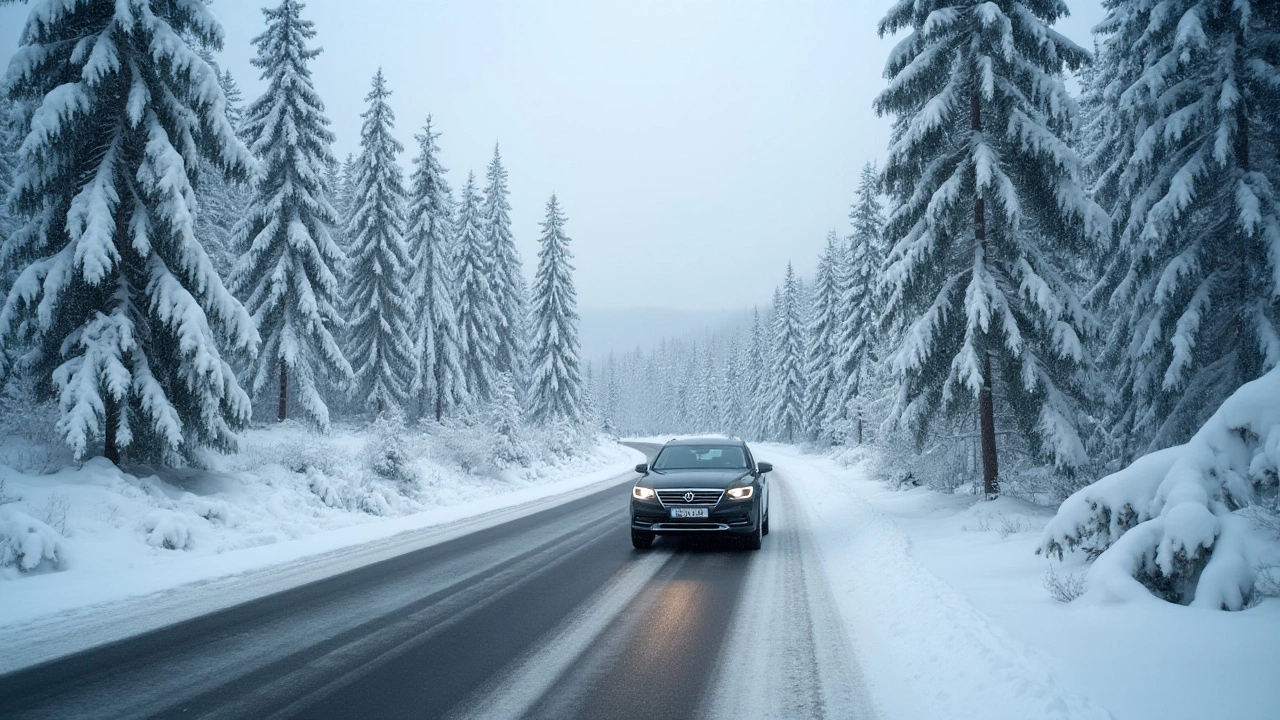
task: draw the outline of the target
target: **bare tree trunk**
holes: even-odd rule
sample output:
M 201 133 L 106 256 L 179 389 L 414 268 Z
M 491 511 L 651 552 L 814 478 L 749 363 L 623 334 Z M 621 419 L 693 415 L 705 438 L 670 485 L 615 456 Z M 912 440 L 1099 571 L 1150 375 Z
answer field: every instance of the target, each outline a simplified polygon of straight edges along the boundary
M 991 380 L 992 371 L 990 353 L 985 353 L 984 358 L 984 382 L 979 399 L 979 410 L 984 492 L 987 499 L 994 499 L 999 495 L 998 464 L 996 438 L 994 427 L 994 407 Z
M 287 370 L 285 363 L 281 360 L 278 414 L 278 421 L 282 422 L 286 419 L 287 415 L 288 381 Z
M 118 467 L 120 463 L 120 449 L 118 445 L 117 430 L 120 419 L 120 405 L 109 393 L 104 397 L 105 415 L 104 448 L 104 457 Z
M 979 395 L 979 415 L 982 456 L 984 493 L 987 499 L 994 499 L 999 494 L 998 477 L 998 463 L 996 441 L 994 426 L 994 406 L 992 386 L 992 366 L 990 352 L 983 348 L 983 385 Z M 974 219 L 975 240 L 981 247 L 984 264 L 987 259 L 987 243 L 984 199 L 978 196 L 975 200 Z M 981 131 L 981 99 L 976 89 L 971 96 L 971 129 L 976 133 Z
M 863 418 L 861 413 L 859 410 L 857 421 L 857 442 L 859 445 L 863 444 Z

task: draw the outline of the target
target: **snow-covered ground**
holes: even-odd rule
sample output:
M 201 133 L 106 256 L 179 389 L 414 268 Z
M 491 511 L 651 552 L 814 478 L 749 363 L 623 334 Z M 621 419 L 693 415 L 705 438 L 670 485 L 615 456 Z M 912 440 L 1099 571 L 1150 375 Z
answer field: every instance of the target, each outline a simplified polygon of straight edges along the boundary
M 1272 599 L 1237 613 L 1186 607 L 1161 602 L 1058 602 L 1044 586 L 1050 567 L 1061 580 L 1083 577 L 1081 567 L 1062 566 L 1034 553 L 1053 511 L 1008 498 L 986 503 L 965 495 L 945 495 L 924 489 L 892 492 L 872 476 L 869 462 L 846 467 L 830 458 L 804 454 L 790 446 L 760 445 L 756 455 L 778 463 L 782 480 L 793 487 L 811 515 L 814 538 L 870 690 L 887 718 L 952 717 L 979 718 L 1105 718 L 1108 712 L 1122 720 L 1148 718 L 1280 718 L 1280 600 Z
M 409 432 L 388 440 L 387 434 L 339 427 L 325 437 L 290 425 L 249 431 L 239 453 L 221 458 L 213 470 L 156 471 L 142 467 L 123 472 L 101 458 L 58 470 L 58 451 L 13 435 L 0 445 L 0 557 L 9 561 L 0 567 L 0 639 L 8 647 L 21 636 L 38 645 L 45 629 L 120 613 L 166 598 L 171 606 L 168 622 L 299 583 L 518 516 L 580 494 L 586 488 L 618 476 L 643 459 L 642 454 L 599 437 L 571 457 L 532 456 L 524 468 L 500 470 L 485 464 L 482 438 L 468 436 L 465 430 L 431 435 Z M 255 571 L 269 571 L 270 583 L 245 582 Z M 0 672 L 19 661 L 10 653 Z M 155 625 L 153 616 L 132 629 Z M 98 612 L 110 602 L 114 613 Z

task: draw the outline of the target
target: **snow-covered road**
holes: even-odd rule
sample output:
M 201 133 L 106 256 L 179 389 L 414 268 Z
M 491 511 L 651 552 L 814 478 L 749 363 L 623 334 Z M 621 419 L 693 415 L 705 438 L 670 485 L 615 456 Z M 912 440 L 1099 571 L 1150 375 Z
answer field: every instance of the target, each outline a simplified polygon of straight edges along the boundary
M 625 510 L 629 476 L 599 492 L 360 568 L 0 678 L 0 706 L 12 717 L 185 715 L 225 717 L 264 716 L 645 717 L 876 717 L 813 545 L 806 512 L 783 469 L 779 474 L 772 533 L 759 553 L 744 552 L 720 542 L 663 540 L 643 554 L 629 548 Z
M 902 529 L 846 487 L 828 463 L 781 446 L 760 446 L 756 454 L 775 463 L 771 533 L 760 552 L 745 552 L 720 542 L 661 538 L 649 552 L 633 552 L 627 539 L 626 490 L 635 475 L 619 476 L 607 487 L 502 521 L 493 519 L 396 553 L 383 548 L 377 562 L 0 678 L 0 705 L 10 717 L 123 716 L 247 717 L 472 717 L 1029 718 L 1104 718 L 1108 714 L 1060 686 L 1046 663 L 990 622 L 962 596 L 915 561 Z

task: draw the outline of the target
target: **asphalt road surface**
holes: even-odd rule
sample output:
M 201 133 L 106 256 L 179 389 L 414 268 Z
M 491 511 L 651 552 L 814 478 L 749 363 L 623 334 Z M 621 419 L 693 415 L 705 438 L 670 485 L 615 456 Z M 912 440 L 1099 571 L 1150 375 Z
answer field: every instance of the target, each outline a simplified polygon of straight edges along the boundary
M 772 532 L 759 552 L 742 551 L 722 540 L 660 539 L 648 553 L 631 549 L 627 518 L 628 489 L 635 475 L 622 476 L 615 487 L 513 521 L 201 617 L 0 677 L 0 716 L 11 718 L 137 717 L 500 718 L 870 717 L 873 711 L 804 533 L 803 520 L 781 467 L 773 485 Z M 657 446 L 636 446 L 652 454 Z

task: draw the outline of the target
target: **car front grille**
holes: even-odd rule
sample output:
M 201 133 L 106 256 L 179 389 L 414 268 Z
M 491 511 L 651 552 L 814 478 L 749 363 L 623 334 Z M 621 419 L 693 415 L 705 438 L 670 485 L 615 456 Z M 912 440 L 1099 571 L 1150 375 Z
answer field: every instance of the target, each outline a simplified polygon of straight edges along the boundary
M 718 503 L 723 495 L 724 490 L 669 489 L 667 490 L 657 490 L 657 494 L 661 502 L 665 505 L 714 505 Z

